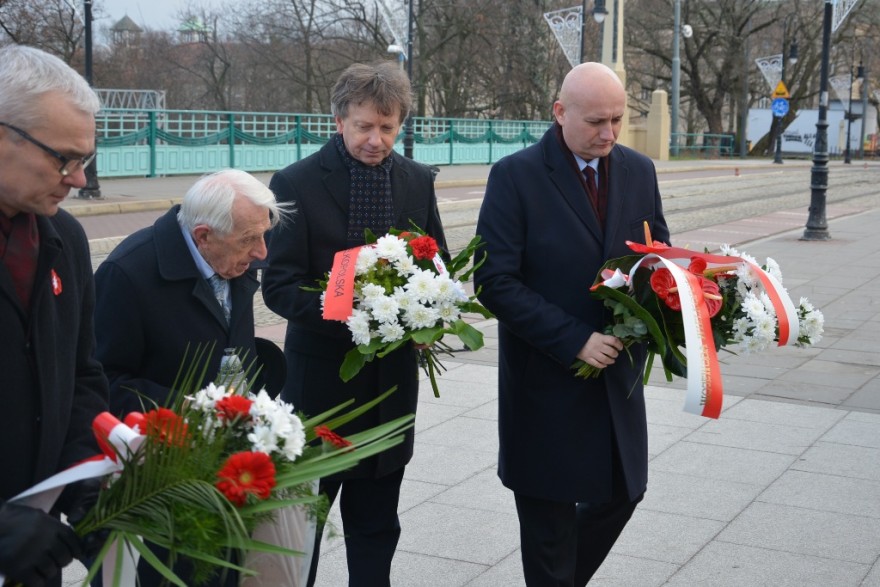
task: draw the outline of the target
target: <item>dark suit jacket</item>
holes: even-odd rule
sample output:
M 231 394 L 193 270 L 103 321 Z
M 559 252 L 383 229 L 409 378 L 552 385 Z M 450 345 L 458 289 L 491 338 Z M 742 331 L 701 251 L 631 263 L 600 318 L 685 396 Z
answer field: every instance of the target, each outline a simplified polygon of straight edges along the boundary
M 0 500 L 10 498 L 40 481 L 99 451 L 91 427 L 93 418 L 107 407 L 107 382 L 100 365 L 94 356 L 95 344 L 93 325 L 94 285 L 87 240 L 80 224 L 64 210 L 50 218 L 37 216 L 40 252 L 34 280 L 30 314 L 24 313 L 5 265 L 0 263 L 0 391 L 0 447 Z M 58 278 L 53 289 L 53 274 Z
M 612 434 L 616 438 L 631 500 L 644 492 L 647 480 L 647 433 L 641 373 L 645 356 L 644 348 L 632 347 L 635 367 L 625 353 L 597 379 L 576 379 L 569 367 L 592 333 L 602 330 L 607 321 L 601 302 L 590 296 L 589 289 L 601 265 L 608 259 L 631 253 L 624 241 L 644 242 L 643 221 L 647 221 L 655 238 L 668 242 L 670 236 L 663 216 L 655 169 L 649 158 L 617 145 L 610 154 L 607 220 L 603 231 L 588 200 L 582 182 L 551 128 L 540 142 L 499 161 L 491 171 L 476 231 L 486 240 L 487 261 L 475 275 L 475 284 L 482 289 L 480 299 L 499 319 L 499 476 L 505 485 L 515 491 L 538 498 L 572 502 L 606 502 L 612 495 L 611 458 Z
M 137 231 L 122 242 L 99 267 L 95 275 L 97 291 L 96 329 L 98 342 L 97 355 L 104 366 L 110 381 L 110 402 L 113 413 L 122 414 L 141 409 L 141 397 L 133 389 L 164 406 L 189 344 L 191 357 L 197 344 L 214 344 L 206 375 L 209 382 L 217 375 L 224 347 L 244 348 L 248 357 L 255 358 L 253 296 L 259 285 L 253 269 L 230 282 L 232 301 L 230 324 L 226 324 L 221 308 L 214 297 L 211 286 L 201 275 L 189 251 L 176 219 L 179 206 L 175 206 L 150 227 Z M 153 406 L 145 401 L 145 408 Z
M 355 347 L 345 323 L 323 320 L 318 293 L 303 291 L 302 286 L 314 287 L 331 267 L 335 253 L 348 247 L 346 237 L 350 192 L 350 173 L 331 139 L 319 152 L 276 173 L 269 185 L 280 202 L 292 202 L 296 208 L 291 220 L 274 230 L 269 245 L 269 267 L 264 276 L 263 288 L 266 305 L 288 321 L 285 343 L 289 377 L 282 396 L 304 413 L 313 416 L 352 398 L 360 405 L 397 384 L 398 390 L 375 409 L 339 431 L 345 435 L 416 411 L 418 388 L 416 356 L 411 346 L 407 346 L 380 360 L 373 361 L 353 380 L 344 384 L 337 374 L 345 353 Z M 437 239 L 439 245 L 445 249 L 445 241 L 437 207 L 432 175 L 429 168 L 395 153 L 391 176 L 395 228 L 405 229 L 413 222 Z M 413 434 L 410 430 L 404 443 L 339 476 L 345 478 L 369 475 L 381 476 L 405 465 L 412 456 Z

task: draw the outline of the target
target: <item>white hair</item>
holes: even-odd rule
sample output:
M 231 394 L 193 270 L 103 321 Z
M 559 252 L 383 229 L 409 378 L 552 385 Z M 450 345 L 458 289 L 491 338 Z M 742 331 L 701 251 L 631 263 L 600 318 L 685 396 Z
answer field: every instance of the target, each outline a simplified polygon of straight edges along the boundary
M 60 95 L 78 110 L 94 116 L 102 106 L 100 100 L 84 78 L 60 59 L 36 48 L 20 45 L 9 45 L 0 48 L 0 121 L 9 123 L 29 129 L 39 125 L 44 115 L 42 111 L 42 98 L 47 95 Z
M 239 195 L 246 198 L 254 204 L 269 211 L 271 227 L 275 227 L 281 221 L 282 205 L 278 204 L 272 191 L 260 181 L 247 172 L 235 169 L 225 169 L 201 177 L 185 194 L 178 216 L 178 221 L 184 229 L 191 233 L 197 225 L 207 225 L 222 235 L 231 234 L 234 228 L 232 209 L 235 197 Z

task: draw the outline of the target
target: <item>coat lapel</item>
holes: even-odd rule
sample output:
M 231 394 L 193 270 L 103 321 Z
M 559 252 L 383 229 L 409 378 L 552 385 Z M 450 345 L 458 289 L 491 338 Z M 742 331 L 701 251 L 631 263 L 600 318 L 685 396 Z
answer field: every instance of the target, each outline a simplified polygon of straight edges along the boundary
M 178 281 L 189 280 L 193 281 L 192 296 L 207 309 L 224 328 L 228 328 L 222 309 L 215 298 L 211 287 L 200 273 L 190 253 L 177 220 L 177 214 L 180 208 L 178 204 L 155 222 L 155 244 L 159 271 L 162 278 L 168 281 Z
M 625 155 L 616 145 L 609 155 L 609 171 L 607 212 L 606 225 L 606 236 L 603 245 L 606 259 L 617 242 L 620 226 L 623 218 L 624 206 L 628 191 L 629 173 Z
M 335 141 L 332 137 L 319 151 L 320 164 L 324 172 L 322 181 L 330 199 L 335 202 L 343 214 L 347 217 L 350 201 L 350 172 L 346 167 L 335 145 Z
M 407 200 L 409 195 L 415 193 L 414 189 L 409 186 L 410 176 L 409 172 L 402 162 L 402 157 L 395 152 L 391 173 L 391 185 L 393 208 L 393 213 L 396 223 L 393 227 L 402 230 L 408 230 L 410 227 L 410 219 L 403 216 L 407 211 Z
M 579 219 L 600 243 L 604 240 L 603 233 L 595 213 L 591 208 L 583 186 L 565 155 L 556 137 L 555 127 L 551 127 L 545 134 L 542 139 L 545 163 L 548 167 L 550 178 L 563 198 L 569 205 Z

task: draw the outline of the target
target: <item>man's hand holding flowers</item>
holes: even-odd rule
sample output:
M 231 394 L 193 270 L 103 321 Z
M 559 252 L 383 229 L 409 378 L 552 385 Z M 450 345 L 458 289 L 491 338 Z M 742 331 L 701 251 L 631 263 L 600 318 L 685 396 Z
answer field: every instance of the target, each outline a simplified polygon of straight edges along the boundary
M 583 348 L 577 353 L 577 358 L 585 364 L 596 369 L 603 369 L 614 363 L 620 352 L 624 350 L 624 343 L 616 336 L 594 332 L 587 341 Z

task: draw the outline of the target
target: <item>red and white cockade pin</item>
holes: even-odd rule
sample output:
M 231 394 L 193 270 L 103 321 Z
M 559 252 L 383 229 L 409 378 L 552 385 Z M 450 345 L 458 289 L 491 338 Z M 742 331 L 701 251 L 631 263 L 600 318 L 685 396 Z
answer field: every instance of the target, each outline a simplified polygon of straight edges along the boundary
M 57 296 L 61 294 L 63 290 L 62 283 L 60 278 L 53 268 L 51 271 L 51 283 L 54 295 Z

